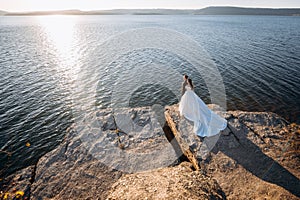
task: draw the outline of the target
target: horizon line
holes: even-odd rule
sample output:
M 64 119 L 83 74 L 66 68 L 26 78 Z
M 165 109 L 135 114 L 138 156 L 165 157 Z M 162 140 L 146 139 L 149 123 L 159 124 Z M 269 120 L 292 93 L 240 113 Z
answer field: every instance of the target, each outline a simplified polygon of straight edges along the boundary
M 241 6 L 233 6 L 228 5 L 224 6 L 210 6 L 195 8 L 175 8 L 159 7 L 145 8 L 139 7 L 141 8 L 117 8 L 97 9 L 90 9 L 88 10 L 76 8 L 61 9 L 45 10 L 27 10 L 19 11 L 21 10 L 16 11 L 2 10 L 0 7 L 0 11 L 8 13 L 21 13 L 40 12 L 48 12 L 67 11 L 80 11 L 84 12 L 95 11 L 102 11 L 121 10 L 156 10 L 154 9 L 160 10 L 158 9 L 167 10 L 198 10 L 207 8 L 212 7 L 224 7 L 239 8 L 243 8 L 252 9 L 250 8 L 257 9 L 275 9 L 273 10 L 280 9 L 300 9 L 300 7 L 267 7 Z

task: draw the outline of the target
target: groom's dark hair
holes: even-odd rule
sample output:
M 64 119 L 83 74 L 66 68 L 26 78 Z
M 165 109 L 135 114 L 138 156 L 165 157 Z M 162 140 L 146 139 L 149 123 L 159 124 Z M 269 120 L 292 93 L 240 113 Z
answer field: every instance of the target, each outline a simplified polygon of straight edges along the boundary
M 188 79 L 188 75 L 184 74 L 184 76 L 187 80 Z

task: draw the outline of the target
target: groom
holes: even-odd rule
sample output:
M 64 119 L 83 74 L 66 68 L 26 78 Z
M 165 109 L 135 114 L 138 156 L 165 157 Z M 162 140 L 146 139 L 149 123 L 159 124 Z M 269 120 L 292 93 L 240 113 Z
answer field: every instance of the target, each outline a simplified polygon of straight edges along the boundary
M 185 87 L 187 85 L 188 75 L 184 74 L 183 77 L 183 81 L 181 91 L 181 96 L 183 96 L 186 90 Z

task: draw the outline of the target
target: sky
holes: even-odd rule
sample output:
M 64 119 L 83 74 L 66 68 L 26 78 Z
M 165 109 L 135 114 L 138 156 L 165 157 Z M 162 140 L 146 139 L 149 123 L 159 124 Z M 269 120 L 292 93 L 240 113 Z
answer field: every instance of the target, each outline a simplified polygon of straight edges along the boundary
M 24 11 L 29 11 L 62 10 L 70 9 L 91 10 L 97 10 L 118 9 L 141 8 L 158 8 L 181 9 L 195 9 L 202 8 L 210 6 L 229 6 L 252 7 L 277 8 L 300 8 L 300 0 L 0 0 L 0 10 L 21 12 Z

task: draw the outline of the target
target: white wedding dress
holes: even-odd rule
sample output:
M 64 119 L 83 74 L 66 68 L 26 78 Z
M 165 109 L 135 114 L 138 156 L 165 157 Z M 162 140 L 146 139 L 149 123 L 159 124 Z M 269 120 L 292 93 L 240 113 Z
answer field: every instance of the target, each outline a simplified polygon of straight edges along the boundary
M 227 125 L 227 121 L 223 118 L 218 115 L 208 108 L 207 106 L 193 90 L 188 86 L 185 87 L 186 91 L 182 97 L 180 102 L 179 105 L 179 110 L 181 117 L 182 115 L 186 118 L 194 123 L 193 130 L 196 135 L 203 137 L 208 137 L 212 136 L 217 135 L 220 131 L 225 129 Z

